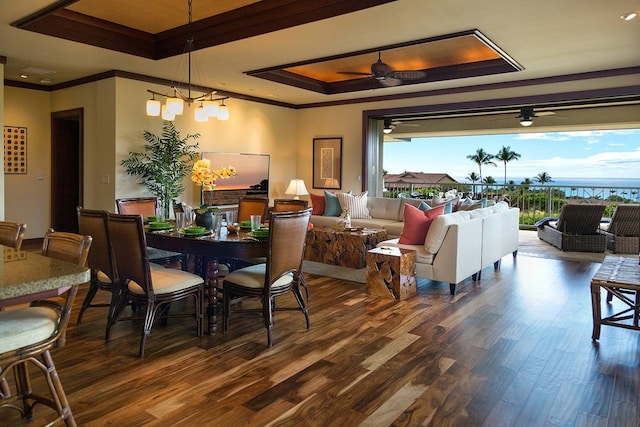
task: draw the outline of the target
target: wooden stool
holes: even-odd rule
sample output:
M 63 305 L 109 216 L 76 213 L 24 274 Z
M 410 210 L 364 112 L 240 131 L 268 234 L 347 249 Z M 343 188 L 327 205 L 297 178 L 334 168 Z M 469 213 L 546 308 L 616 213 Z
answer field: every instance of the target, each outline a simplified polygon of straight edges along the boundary
M 413 297 L 416 293 L 415 258 L 417 253 L 413 250 L 409 250 L 392 247 L 386 247 L 382 248 L 375 248 L 367 252 L 366 259 L 366 292 L 373 295 L 393 298 L 399 300 L 403 300 Z

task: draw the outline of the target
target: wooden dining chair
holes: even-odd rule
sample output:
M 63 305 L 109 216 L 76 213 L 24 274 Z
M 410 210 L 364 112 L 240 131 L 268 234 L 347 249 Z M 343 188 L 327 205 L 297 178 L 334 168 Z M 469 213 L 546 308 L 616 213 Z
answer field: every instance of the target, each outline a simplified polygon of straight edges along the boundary
M 261 215 L 263 220 L 267 219 L 265 216 L 267 212 L 268 202 L 268 198 L 246 196 L 239 199 L 238 212 L 238 216 L 237 220 L 239 223 L 243 221 L 249 221 L 252 214 L 253 215 Z
M 28 419 L 32 418 L 34 406 L 39 403 L 54 409 L 57 413 L 57 418 L 48 425 L 62 421 L 68 426 L 77 426 L 51 355 L 50 350 L 54 345 L 63 346 L 65 342 L 65 335 L 77 289 L 77 284 L 69 288 L 63 303 L 52 299 L 33 301 L 30 306 L 0 312 L 0 408 L 10 408 L 18 410 L 23 418 Z M 83 266 L 85 265 L 92 241 L 92 237 L 71 233 L 50 231 L 45 234 L 43 245 L 43 255 L 59 259 Z M 46 396 L 35 389 L 31 387 L 28 366 L 37 367 L 45 377 L 47 386 L 51 396 Z M 15 391 L 11 390 L 5 375 L 13 371 L 15 379 Z
M 150 216 L 155 216 L 158 202 L 156 197 L 136 197 L 132 198 L 122 198 L 116 199 L 116 206 L 118 214 L 131 215 L 142 215 L 143 221 Z M 162 265 L 168 265 L 180 263 L 182 265 L 184 260 L 182 254 L 149 247 L 148 251 L 150 262 Z
M 10 247 L 20 251 L 26 228 L 26 224 L 4 221 L 0 221 L 0 244 Z
M 279 296 L 292 292 L 298 304 L 298 308 L 286 307 L 278 307 L 277 310 L 289 310 L 293 309 L 302 311 L 305 317 L 307 330 L 310 326 L 309 313 L 299 287 L 302 275 L 302 262 L 306 236 L 311 210 L 307 209 L 302 211 L 274 212 L 270 223 L 269 242 L 266 263 L 250 266 L 232 272 L 223 280 L 223 332 L 227 334 L 229 324 L 231 300 L 237 297 L 255 297 L 261 299 L 263 319 L 267 332 L 267 339 L 268 347 L 272 346 L 273 312 L 275 308 L 274 299 Z
M 150 333 L 157 314 L 169 304 L 179 300 L 193 298 L 195 307 L 192 313 L 161 314 L 165 317 L 194 317 L 196 321 L 196 329 L 198 337 L 202 335 L 204 298 L 204 282 L 200 276 L 184 271 L 170 268 L 152 269 L 150 265 L 142 217 L 138 215 L 131 215 L 109 214 L 107 222 L 108 226 L 108 233 L 111 241 L 118 274 L 121 283 L 126 287 L 127 295 L 123 295 L 117 302 L 113 322 L 117 321 L 121 315 L 128 299 L 141 307 L 145 306 L 145 314 L 138 355 L 143 358 L 147 338 Z
M 113 307 L 112 303 L 92 303 L 93 300 L 99 290 L 107 291 L 111 295 L 118 290 L 114 288 L 118 283 L 118 278 L 111 244 L 107 228 L 107 224 L 108 212 L 104 210 L 89 210 L 78 206 L 77 211 L 79 231 L 81 234 L 90 235 L 94 238 L 89 252 L 87 261 L 88 265 L 91 269 L 91 279 L 88 290 L 79 312 L 77 320 L 77 324 L 81 324 L 84 313 L 89 307 Z M 105 337 L 107 341 L 110 335 L 111 323 L 108 321 Z M 111 319 L 110 314 L 106 318 Z

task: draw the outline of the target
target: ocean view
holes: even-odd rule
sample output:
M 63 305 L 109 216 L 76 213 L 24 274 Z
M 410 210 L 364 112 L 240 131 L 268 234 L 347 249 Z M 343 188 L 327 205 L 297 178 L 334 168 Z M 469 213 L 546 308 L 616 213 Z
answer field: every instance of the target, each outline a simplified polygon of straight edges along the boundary
M 569 187 L 575 186 L 580 187 L 593 187 L 600 188 L 602 187 L 609 188 L 623 187 L 628 188 L 635 188 L 640 189 L 640 177 L 636 178 L 602 178 L 598 177 L 590 178 L 555 178 L 552 176 L 553 182 L 548 183 L 544 186 Z M 526 177 L 511 177 L 507 176 L 507 182 L 513 180 L 516 184 L 520 184 Z M 464 177 L 456 176 L 452 177 L 457 181 L 463 183 L 469 183 L 471 182 Z M 503 184 L 503 178 L 494 176 L 498 184 Z M 533 183 L 533 185 L 541 185 L 534 181 L 533 177 L 528 177 Z

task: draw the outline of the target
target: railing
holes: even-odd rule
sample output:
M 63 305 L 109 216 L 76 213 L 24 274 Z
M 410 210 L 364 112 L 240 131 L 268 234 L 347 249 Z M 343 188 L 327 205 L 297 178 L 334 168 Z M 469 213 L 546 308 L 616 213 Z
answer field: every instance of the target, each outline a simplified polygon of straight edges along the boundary
M 539 219 L 546 217 L 557 217 L 563 205 L 570 203 L 578 203 L 601 204 L 606 206 L 605 217 L 610 218 L 618 204 L 635 204 L 640 203 L 640 187 L 564 186 L 555 186 L 551 184 L 490 184 L 443 184 L 439 185 L 416 185 L 404 187 L 400 186 L 389 187 L 385 190 L 384 197 L 409 197 L 429 199 L 436 195 L 442 197 L 448 192 L 454 192 L 476 200 L 484 198 L 491 199 L 504 198 L 511 206 L 520 208 L 520 222 L 521 228 L 532 228 Z

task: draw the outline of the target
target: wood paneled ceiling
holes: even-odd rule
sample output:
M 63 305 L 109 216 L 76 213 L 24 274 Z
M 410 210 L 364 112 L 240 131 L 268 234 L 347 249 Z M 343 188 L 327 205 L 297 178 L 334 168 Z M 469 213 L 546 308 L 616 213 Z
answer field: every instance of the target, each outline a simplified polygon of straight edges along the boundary
M 518 71 L 521 67 L 479 31 L 470 30 L 464 32 L 433 37 L 384 46 L 372 46 L 368 49 L 321 58 L 310 58 L 298 63 L 280 65 L 258 70 L 245 71 L 249 75 L 324 94 L 333 94 L 373 89 L 390 85 L 378 79 L 346 73 L 370 73 L 372 64 L 380 57 L 394 70 L 424 70 L 424 77 L 400 80 L 395 83 L 405 85 Z M 186 44 L 188 7 L 186 1 L 166 0 L 109 0 L 68 0 L 55 3 L 49 7 L 13 23 L 18 28 L 151 59 L 161 59 L 184 53 Z M 235 0 L 217 1 L 193 0 L 193 23 L 191 27 L 195 42 L 193 49 L 197 50 L 290 27 L 320 20 L 394 1 L 390 0 L 330 1 L 317 2 L 302 0 Z
M 519 65 L 476 29 L 459 33 L 418 40 L 390 46 L 382 46 L 362 51 L 348 53 L 327 58 L 313 59 L 301 63 L 281 65 L 267 69 L 251 71 L 246 74 L 326 94 L 330 94 L 359 91 L 387 86 L 384 80 L 376 79 L 372 74 L 372 64 L 378 60 L 378 54 L 382 61 L 396 71 L 417 71 L 424 72 L 422 76 L 410 79 L 399 79 L 390 85 L 398 84 L 407 85 L 469 77 L 473 77 L 517 71 L 521 69 Z M 361 76 L 354 77 L 354 73 L 361 73 Z

